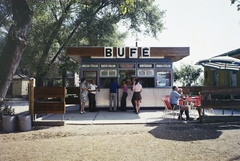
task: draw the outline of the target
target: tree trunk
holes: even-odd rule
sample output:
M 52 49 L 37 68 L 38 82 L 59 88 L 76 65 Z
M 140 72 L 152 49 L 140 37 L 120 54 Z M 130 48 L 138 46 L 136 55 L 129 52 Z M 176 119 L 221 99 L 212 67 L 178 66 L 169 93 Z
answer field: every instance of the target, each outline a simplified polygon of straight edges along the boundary
M 13 75 L 14 75 L 19 64 L 24 50 L 26 47 L 26 37 L 28 33 L 32 18 L 32 12 L 29 7 L 26 1 L 27 0 L 12 0 L 13 23 L 10 28 L 8 34 L 8 36 L 6 44 L 3 49 L 3 51 L 0 55 L 0 103 L 6 96 L 6 94 L 9 87 L 12 81 Z

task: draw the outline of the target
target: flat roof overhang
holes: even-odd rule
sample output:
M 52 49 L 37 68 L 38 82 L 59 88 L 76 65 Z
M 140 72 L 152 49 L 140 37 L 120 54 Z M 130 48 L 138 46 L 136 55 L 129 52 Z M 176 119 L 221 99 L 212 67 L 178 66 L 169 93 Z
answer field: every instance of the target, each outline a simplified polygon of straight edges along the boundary
M 189 47 L 150 47 L 150 54 L 151 58 L 168 58 L 172 59 L 172 62 L 175 62 L 180 60 L 187 56 L 189 56 L 190 51 Z M 68 56 L 72 58 L 74 60 L 80 63 L 82 58 L 89 58 L 93 57 L 104 58 L 104 47 L 98 47 L 82 46 L 79 46 L 75 47 L 66 47 L 66 56 Z M 113 56 L 116 57 L 116 53 L 117 47 L 113 47 Z M 126 51 L 126 57 L 128 57 L 129 49 L 129 47 L 125 47 Z M 141 47 L 138 47 L 138 56 L 142 55 L 141 54 Z

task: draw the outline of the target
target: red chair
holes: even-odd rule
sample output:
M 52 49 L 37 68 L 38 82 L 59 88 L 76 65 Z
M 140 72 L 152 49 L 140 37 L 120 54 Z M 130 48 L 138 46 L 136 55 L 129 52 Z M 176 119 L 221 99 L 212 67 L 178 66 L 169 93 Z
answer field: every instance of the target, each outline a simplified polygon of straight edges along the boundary
M 162 100 L 164 104 L 165 108 L 163 113 L 163 117 L 164 119 L 167 114 L 168 113 L 172 114 L 172 117 L 171 118 L 174 118 L 175 117 L 175 113 L 176 115 L 178 114 L 176 113 L 175 112 L 173 108 L 171 106 L 169 99 L 166 97 L 162 97 Z M 172 119 L 168 120 L 170 121 Z
M 170 95 L 166 95 L 167 100 L 170 102 Z

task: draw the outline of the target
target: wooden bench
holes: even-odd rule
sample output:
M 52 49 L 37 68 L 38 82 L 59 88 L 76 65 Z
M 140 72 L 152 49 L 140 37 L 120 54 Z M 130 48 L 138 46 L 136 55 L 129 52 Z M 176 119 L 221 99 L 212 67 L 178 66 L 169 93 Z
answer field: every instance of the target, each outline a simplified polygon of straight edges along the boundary
M 240 87 L 238 86 L 232 87 L 234 86 L 217 86 L 219 87 L 213 86 L 215 87 L 201 87 L 202 99 L 201 104 L 201 108 L 203 108 L 203 113 L 202 122 L 238 122 L 240 121 L 240 117 L 237 115 L 233 115 L 233 109 L 240 109 Z M 204 109 L 213 109 L 215 108 L 222 109 L 222 115 L 212 115 L 208 116 L 204 115 Z M 224 109 L 232 109 L 231 115 L 224 115 Z M 207 95 L 209 94 L 211 95 L 211 99 L 208 99 L 204 97 Z
M 66 113 L 65 101 L 66 93 L 66 88 L 64 87 L 34 87 L 34 110 L 33 108 L 35 118 L 36 120 L 36 114 L 51 114 L 49 113 L 58 114 L 62 114 Z M 65 115 L 62 115 L 62 119 L 63 121 L 63 116 Z
M 201 104 L 203 109 L 204 108 L 240 108 L 240 87 L 232 87 L 234 86 L 228 87 L 219 87 L 213 86 L 215 87 L 201 87 L 201 91 L 202 95 L 203 98 Z M 211 99 L 210 100 L 204 99 L 205 94 L 206 95 L 209 94 L 211 95 Z
M 66 104 L 78 104 L 79 106 L 79 112 L 81 107 L 80 91 L 80 87 L 68 87 L 66 88 L 67 90 L 67 95 L 65 99 Z

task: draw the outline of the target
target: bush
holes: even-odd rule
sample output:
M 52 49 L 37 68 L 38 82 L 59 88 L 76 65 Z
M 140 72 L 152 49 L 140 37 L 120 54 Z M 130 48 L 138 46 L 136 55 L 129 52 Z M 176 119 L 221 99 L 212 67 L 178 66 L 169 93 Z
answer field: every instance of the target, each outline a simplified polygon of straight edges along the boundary
M 13 108 L 12 107 L 12 106 L 5 104 L 3 108 L 2 106 L 0 109 L 0 120 L 2 120 L 2 116 L 11 116 L 15 115 L 15 112 Z

